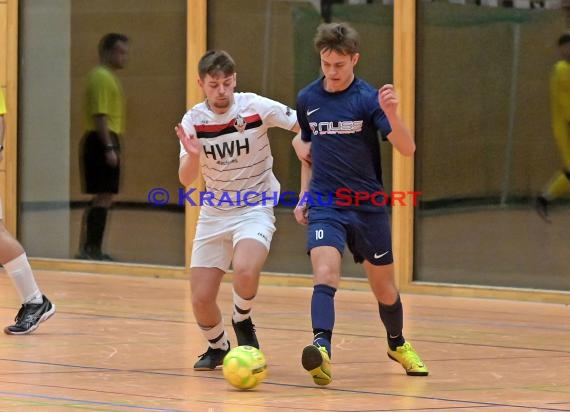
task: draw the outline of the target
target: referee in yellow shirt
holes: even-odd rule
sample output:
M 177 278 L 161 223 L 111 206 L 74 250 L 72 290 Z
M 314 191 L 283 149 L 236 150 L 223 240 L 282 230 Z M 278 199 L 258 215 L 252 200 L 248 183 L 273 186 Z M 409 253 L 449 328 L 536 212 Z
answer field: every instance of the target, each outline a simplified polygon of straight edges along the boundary
M 549 222 L 548 213 L 548 206 L 549 202 L 567 193 L 570 193 L 570 33 L 566 33 L 559 37 L 558 43 L 561 59 L 555 64 L 550 81 L 551 111 L 551 120 L 553 133 L 563 161 L 562 169 L 556 172 L 541 196 L 537 197 L 536 206 L 537 211 L 542 218 Z
M 86 133 L 83 138 L 82 147 L 83 191 L 94 196 L 84 214 L 79 258 L 93 260 L 113 260 L 110 256 L 102 252 L 102 245 L 108 211 L 112 204 L 114 195 L 118 194 L 120 171 L 120 145 L 119 138 L 124 131 L 125 121 L 125 98 L 120 82 L 115 73 L 126 66 L 129 37 L 116 33 L 109 33 L 103 36 L 99 44 L 99 52 L 100 64 L 91 70 L 88 76 L 85 110 Z

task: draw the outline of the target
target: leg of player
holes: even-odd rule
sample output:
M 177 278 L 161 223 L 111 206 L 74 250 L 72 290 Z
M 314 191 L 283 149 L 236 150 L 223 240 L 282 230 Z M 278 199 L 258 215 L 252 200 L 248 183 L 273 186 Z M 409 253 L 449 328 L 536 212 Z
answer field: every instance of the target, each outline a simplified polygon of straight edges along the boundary
M 224 357 L 230 349 L 229 339 L 224 327 L 220 310 L 216 302 L 221 281 L 225 272 L 217 268 L 193 267 L 191 270 L 191 296 L 194 315 L 198 325 L 209 344 L 207 351 L 198 357 L 201 358 L 194 364 L 194 370 L 213 370 L 218 366 L 222 365 Z
M 86 216 L 85 221 L 86 225 L 85 244 L 82 251 L 86 259 L 109 261 L 113 260 L 109 255 L 102 252 L 102 246 L 105 229 L 107 221 L 108 212 L 112 204 L 114 194 L 110 193 L 100 193 L 95 195 L 90 206 L 86 212 Z
M 390 358 L 402 365 L 408 375 L 417 376 L 428 376 L 428 370 L 426 366 L 409 342 L 407 342 L 403 336 L 403 309 L 399 294 L 394 281 L 394 267 L 393 263 L 386 265 L 373 265 L 366 260 L 363 264 L 372 290 L 378 302 L 380 317 L 386 329 L 389 349 L 387 353 Z
M 551 223 L 548 212 L 548 206 L 551 201 L 563 196 L 567 193 L 570 193 L 570 171 L 563 170 L 556 173 L 554 177 L 552 178 L 544 192 L 536 199 L 535 206 L 536 210 L 540 217 L 548 223 Z
M 40 323 L 50 318 L 55 312 L 55 305 L 52 304 L 47 297 L 42 294 L 36 282 L 25 252 L 20 244 L 6 229 L 0 218 L 0 262 L 4 267 L 17 291 L 21 299 L 22 305 L 15 318 L 15 324 L 6 327 L 4 330 L 5 334 L 16 335 L 28 334 L 37 329 Z
M 314 382 L 319 385 L 327 385 L 332 382 L 331 361 L 332 352 L 331 344 L 335 318 L 334 297 L 339 284 L 341 267 L 341 254 L 335 247 L 327 246 L 320 246 L 311 249 L 311 261 L 313 269 L 313 276 L 314 288 L 311 303 L 311 315 L 314 338 L 312 344 L 305 347 L 302 354 L 302 364 L 312 377 Z
M 551 223 L 548 214 L 548 206 L 551 201 L 565 195 L 570 192 L 570 127 L 565 118 L 561 117 L 553 121 L 553 132 L 557 146 L 562 157 L 564 168 L 555 174 L 548 184 L 544 191 L 535 201 L 535 208 L 540 217 L 544 219 L 547 223 Z
M 259 281 L 260 273 L 268 254 L 268 250 L 264 244 L 254 239 L 247 238 L 241 240 L 236 244 L 233 261 L 233 303 L 232 324 L 237 338 L 238 346 L 248 345 L 259 349 L 259 345 L 251 315 L 253 300 L 257 293 Z

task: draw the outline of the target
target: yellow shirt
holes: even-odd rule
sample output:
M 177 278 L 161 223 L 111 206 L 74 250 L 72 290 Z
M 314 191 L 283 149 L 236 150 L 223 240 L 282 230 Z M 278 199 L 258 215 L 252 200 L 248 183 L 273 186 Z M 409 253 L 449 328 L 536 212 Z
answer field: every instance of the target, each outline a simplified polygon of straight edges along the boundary
M 570 122 L 570 62 L 563 60 L 556 62 L 553 70 L 550 81 L 551 105 L 553 119 L 562 118 Z
M 2 115 L 6 114 L 6 108 L 4 95 L 2 90 L 0 88 L 0 115 Z
M 100 114 L 106 115 L 109 129 L 119 135 L 124 132 L 125 122 L 125 100 L 122 88 L 118 79 L 110 69 L 104 66 L 99 65 L 88 74 L 87 85 L 86 108 L 85 112 L 86 127 L 87 131 L 92 131 L 96 130 L 93 116 Z

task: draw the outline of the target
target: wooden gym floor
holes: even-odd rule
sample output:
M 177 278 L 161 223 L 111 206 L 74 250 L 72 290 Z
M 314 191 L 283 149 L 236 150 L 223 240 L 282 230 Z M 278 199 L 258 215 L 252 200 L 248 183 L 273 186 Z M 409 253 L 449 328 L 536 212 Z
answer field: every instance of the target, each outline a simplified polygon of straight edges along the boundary
M 300 351 L 311 339 L 309 313 L 311 290 L 307 281 L 292 282 L 287 286 L 273 286 L 268 278 L 263 281 L 254 310 L 254 320 L 269 367 L 267 380 L 253 391 L 243 392 L 233 389 L 223 380 L 221 371 L 195 372 L 191 366 L 206 347 L 192 316 L 188 284 L 185 280 L 37 271 L 38 283 L 57 306 L 57 314 L 29 336 L 0 336 L 0 411 L 7 411 L 409 411 L 570 411 L 570 309 L 564 305 L 413 295 L 402 295 L 405 308 L 405 333 L 430 367 L 430 377 L 407 377 L 400 366 L 387 358 L 385 340 L 374 300 L 364 284 L 356 290 L 340 289 L 336 299 L 337 314 L 333 354 L 333 383 L 326 388 L 316 387 L 300 365 Z M 0 320 L 3 325 L 10 323 L 19 306 L 17 296 L 4 274 L 0 279 Z M 224 282 L 219 295 L 227 325 L 231 308 L 231 285 Z

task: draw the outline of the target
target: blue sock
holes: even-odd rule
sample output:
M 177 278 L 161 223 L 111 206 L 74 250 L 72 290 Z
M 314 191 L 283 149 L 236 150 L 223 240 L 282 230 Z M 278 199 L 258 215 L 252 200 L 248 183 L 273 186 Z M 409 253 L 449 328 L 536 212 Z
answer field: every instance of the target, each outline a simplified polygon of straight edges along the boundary
M 314 336 L 313 344 L 320 346 L 324 346 L 327 350 L 329 357 L 332 356 L 331 348 L 332 332 L 334 325 L 335 318 L 334 297 L 336 289 L 327 285 L 320 284 L 314 286 L 314 288 L 311 303 L 311 310 L 312 324 Z

